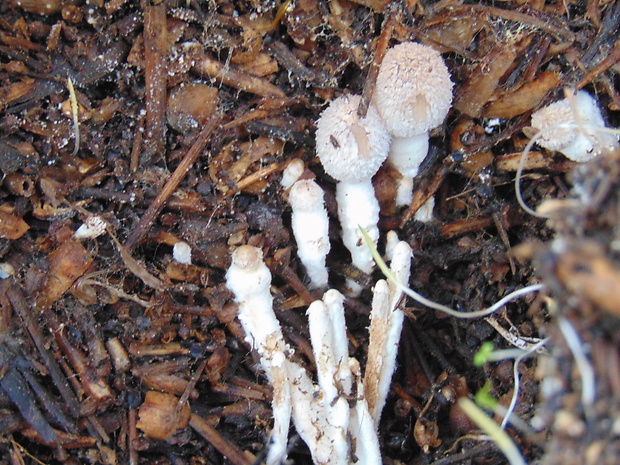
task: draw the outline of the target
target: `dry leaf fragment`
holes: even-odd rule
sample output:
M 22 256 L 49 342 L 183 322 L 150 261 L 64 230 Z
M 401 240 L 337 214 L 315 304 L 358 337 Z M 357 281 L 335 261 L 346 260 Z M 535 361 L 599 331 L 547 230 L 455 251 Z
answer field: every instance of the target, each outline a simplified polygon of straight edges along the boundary
M 489 100 L 498 86 L 499 80 L 509 69 L 516 58 L 516 53 L 504 44 L 492 51 L 486 56 L 482 60 L 477 68 L 472 71 L 467 81 L 462 87 L 458 95 L 453 107 L 461 112 L 473 117 L 480 116 L 482 108 Z
M 64 242 L 55 250 L 48 255 L 48 259 L 50 264 L 49 274 L 44 286 L 39 295 L 36 305 L 39 309 L 45 308 L 53 303 L 57 300 L 72 286 L 75 281 L 87 271 L 93 259 L 90 254 L 79 241 L 71 239 Z
M 177 429 L 188 427 L 190 416 L 190 406 L 186 404 L 179 408 L 179 399 L 172 395 L 154 391 L 148 391 L 145 400 L 139 409 L 139 420 L 136 425 L 147 437 L 164 440 L 170 437 Z
M 555 88 L 560 82 L 560 76 L 554 72 L 543 72 L 534 80 L 526 83 L 515 91 L 504 95 L 487 105 L 483 112 L 484 117 L 508 119 L 517 116 L 535 108 L 551 90 Z
M 0 238 L 11 240 L 15 240 L 21 237 L 29 228 L 28 224 L 21 218 L 6 212 L 0 211 Z

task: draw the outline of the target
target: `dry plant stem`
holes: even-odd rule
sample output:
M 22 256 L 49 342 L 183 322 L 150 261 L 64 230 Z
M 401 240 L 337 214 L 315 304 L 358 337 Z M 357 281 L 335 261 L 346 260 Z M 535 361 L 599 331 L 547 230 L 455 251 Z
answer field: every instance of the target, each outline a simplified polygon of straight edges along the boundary
M 362 93 L 362 97 L 357 111 L 360 118 L 364 118 L 366 116 L 371 100 L 376 81 L 382 61 L 389 46 L 389 42 L 393 34 L 395 18 L 394 13 L 390 13 L 385 20 L 381 34 L 378 40 L 372 63 L 368 72 Z
M 620 40 L 615 43 L 614 47 L 608 56 L 602 61 L 594 68 L 585 75 L 576 85 L 576 89 L 580 89 L 582 88 L 608 69 L 613 66 L 620 61 Z
M 167 101 L 166 96 L 167 74 L 167 51 L 166 38 L 167 34 L 166 15 L 166 5 L 162 3 L 158 5 L 149 6 L 145 7 L 144 30 L 145 63 L 146 105 L 146 139 L 149 143 L 143 146 L 148 147 L 148 151 L 141 160 L 141 166 L 147 166 L 153 157 L 163 157 L 165 150 L 165 114 Z
M 67 86 L 70 93 L 71 107 L 73 120 L 74 136 L 74 143 L 73 156 L 76 156 L 79 151 L 80 144 L 79 121 L 78 104 L 76 95 L 73 83 L 70 77 L 67 80 Z
M 143 136 L 146 118 L 146 115 L 142 114 L 140 118 L 139 122 L 134 133 L 134 135 L 131 153 L 130 162 L 130 172 L 134 174 L 137 170 L 139 165 L 139 160 L 140 154 L 142 150 L 143 140 Z
M 430 184 L 423 189 L 416 189 L 413 194 L 413 198 L 411 203 L 407 210 L 403 213 L 403 217 L 400 224 L 400 228 L 404 228 L 409 221 L 414 217 L 417 212 L 437 191 L 443 182 L 450 168 L 444 163 L 435 174 Z
M 62 372 L 55 359 L 48 349 L 46 340 L 44 339 L 40 328 L 33 317 L 33 309 L 27 302 L 20 288 L 16 286 L 11 286 L 6 293 L 8 298 L 13 308 L 20 318 L 24 327 L 30 335 L 39 352 L 56 388 L 67 405 L 71 414 L 75 418 L 79 417 L 80 409 L 80 405 L 74 394 L 67 384 L 66 378 Z
M 254 460 L 247 455 L 233 444 L 222 436 L 201 417 L 197 414 L 192 414 L 190 420 L 190 426 L 206 440 L 228 460 L 234 465 L 253 465 Z
M 203 151 L 210 139 L 212 134 L 219 125 L 221 121 L 222 117 L 220 113 L 215 113 L 207 122 L 186 154 L 164 187 L 151 204 L 129 235 L 124 245 L 127 251 L 133 249 L 144 237 L 166 202 L 182 181 L 193 164 Z
M 129 409 L 128 416 L 128 431 L 127 438 L 129 453 L 129 465 L 138 465 L 138 454 L 136 448 L 136 443 L 138 438 L 137 427 L 136 429 L 137 419 L 137 410 L 132 408 L 133 409 Z
M 286 94 L 280 89 L 263 78 L 259 78 L 245 73 L 234 67 L 229 65 L 225 65 L 214 59 L 205 55 L 196 64 L 194 68 L 198 74 L 213 78 L 222 83 L 238 89 L 265 97 L 285 98 Z
M 528 24 L 554 36 L 559 39 L 563 39 L 566 47 L 570 46 L 575 40 L 574 34 L 567 28 L 557 28 L 536 17 L 515 11 L 496 7 L 475 5 L 470 8 L 501 18 L 519 23 Z M 561 46 L 560 44 L 555 47 Z

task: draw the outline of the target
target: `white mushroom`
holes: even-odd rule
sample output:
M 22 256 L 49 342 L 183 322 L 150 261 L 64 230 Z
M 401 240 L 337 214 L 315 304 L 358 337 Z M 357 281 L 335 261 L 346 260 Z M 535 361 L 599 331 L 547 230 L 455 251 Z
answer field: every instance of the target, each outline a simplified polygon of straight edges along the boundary
M 310 279 L 312 288 L 326 288 L 328 283 L 328 272 L 326 266 L 326 257 L 330 249 L 328 215 L 324 205 L 322 189 L 312 180 L 302 180 L 294 183 L 289 194 L 289 202 L 292 207 L 292 228 L 297 244 L 297 252 L 300 259 L 303 264 Z
M 404 316 L 399 307 L 403 292 L 393 283 L 388 284 L 385 280 L 380 280 L 376 283 L 373 293 L 368 355 L 364 383 L 367 403 L 375 428 L 378 428 L 382 410 L 385 404 L 392 377 L 396 367 L 396 359 Z M 390 268 L 395 277 L 400 284 L 407 285 L 409 280 L 412 251 L 409 245 L 405 242 L 401 241 L 394 247 L 392 261 Z
M 442 123 L 447 115 L 452 103 L 452 83 L 449 72 L 439 52 L 430 47 L 412 42 L 404 42 L 388 50 L 381 65 L 372 99 L 393 139 L 388 160 L 410 182 L 404 181 L 397 196 L 397 205 L 405 205 L 411 202 L 411 188 L 410 179 L 416 176 L 421 163 L 427 155 L 429 143 L 429 131 Z
M 239 306 L 238 317 L 246 333 L 246 341 L 258 352 L 262 366 L 273 388 L 273 399 L 272 403 L 274 422 L 274 428 L 271 435 L 271 445 L 267 458 L 267 465 L 281 463 L 286 457 L 288 435 L 292 406 L 289 379 L 289 363 L 285 355 L 289 349 L 283 337 L 280 325 L 273 310 L 273 298 L 270 293 L 271 273 L 262 260 L 262 250 L 245 244 L 234 251 L 232 258 L 232 263 L 226 274 L 226 285 L 232 291 Z
M 376 245 L 379 235 L 377 224 L 379 217 L 379 205 L 374 192 L 371 179 L 386 158 L 389 149 L 390 137 L 377 111 L 373 105 L 369 107 L 366 117 L 360 118 L 357 112 L 361 97 L 357 96 L 343 96 L 333 101 L 323 113 L 317 123 L 316 140 L 316 151 L 326 172 L 338 181 L 336 196 L 338 205 L 338 213 L 343 233 L 343 242 L 350 252 L 353 264 L 363 272 L 370 273 L 374 266 L 372 255 L 363 242 L 358 226 L 364 228 Z M 353 289 L 354 293 L 360 289 Z
M 560 152 L 573 161 L 580 162 L 588 161 L 606 150 L 612 150 L 618 146 L 617 136 L 605 130 L 605 123 L 596 99 L 586 92 L 581 90 L 573 94 L 569 91 L 566 98 L 539 110 L 532 114 L 532 126 L 541 132 L 540 138 L 535 142 L 542 147 Z
M 287 167 L 283 170 L 282 177 L 280 183 L 284 189 L 288 189 L 300 178 L 303 173 L 305 169 L 304 161 L 298 158 L 295 158 L 288 163 Z
M 187 243 L 183 241 L 178 241 L 180 242 L 175 243 L 173 247 L 173 256 L 174 260 L 181 264 L 185 264 L 190 265 L 191 263 L 191 246 Z

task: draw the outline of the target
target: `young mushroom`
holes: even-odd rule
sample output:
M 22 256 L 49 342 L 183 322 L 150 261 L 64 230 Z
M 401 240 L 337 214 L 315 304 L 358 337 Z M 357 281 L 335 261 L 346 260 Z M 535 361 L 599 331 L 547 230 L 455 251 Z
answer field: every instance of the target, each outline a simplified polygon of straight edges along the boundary
M 397 205 L 408 205 L 411 201 L 411 179 L 417 175 L 419 167 L 428 152 L 430 130 L 442 124 L 452 104 L 452 83 L 449 72 L 439 52 L 430 47 L 412 42 L 403 42 L 388 50 L 381 65 L 372 99 L 388 130 L 393 137 L 388 160 L 405 178 L 397 195 Z
M 328 273 L 326 265 L 326 257 L 330 249 L 328 216 L 324 204 L 322 189 L 312 180 L 301 180 L 294 183 L 290 190 L 289 199 L 292 209 L 292 215 L 291 219 L 293 232 L 297 243 L 297 253 L 311 281 L 310 288 L 326 288 L 328 283 Z
M 317 123 L 316 140 L 316 151 L 326 172 L 338 181 L 336 192 L 339 219 L 342 227 L 343 242 L 351 254 L 352 262 L 357 268 L 366 273 L 370 273 L 375 265 L 372 256 L 362 239 L 358 227 L 364 228 L 373 241 L 377 243 L 379 235 L 378 225 L 379 207 L 371 180 L 387 156 L 390 143 L 390 137 L 375 107 L 370 105 L 366 117 L 360 118 L 357 112 L 361 97 L 350 95 L 335 99 L 323 113 Z M 354 294 L 361 290 L 353 283 L 349 283 Z
M 577 162 L 585 162 L 595 157 L 605 150 L 612 150 L 618 146 L 618 137 L 607 130 L 601 111 L 595 98 L 585 91 L 581 90 L 574 93 L 567 91 L 567 98 L 549 105 L 532 114 L 532 127 L 541 132 L 540 136 L 535 143 L 547 149 L 558 151 L 570 159 Z
M 289 364 L 286 356 L 290 349 L 284 339 L 280 325 L 273 310 L 273 298 L 270 292 L 271 280 L 271 273 L 263 261 L 261 249 L 247 245 L 243 245 L 234 251 L 231 265 L 226 274 L 226 285 L 233 293 L 239 307 L 238 316 L 246 334 L 246 341 L 258 352 L 262 366 L 273 388 L 273 406 L 274 427 L 271 434 L 271 445 L 266 461 L 268 465 L 274 465 L 282 462 L 286 457 L 288 438 L 288 432 L 291 416 L 291 394 L 288 378 Z

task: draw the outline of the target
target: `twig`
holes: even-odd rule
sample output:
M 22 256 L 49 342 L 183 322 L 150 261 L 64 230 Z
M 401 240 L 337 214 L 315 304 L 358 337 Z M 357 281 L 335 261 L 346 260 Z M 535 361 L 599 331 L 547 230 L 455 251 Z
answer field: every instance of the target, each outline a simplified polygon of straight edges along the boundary
M 216 113 L 208 120 L 202 130 L 198 135 L 195 141 L 166 184 L 136 225 L 125 242 L 125 247 L 128 251 L 134 248 L 146 234 L 151 225 L 165 204 L 168 199 L 176 189 L 198 157 L 201 155 L 209 140 L 213 132 L 221 122 L 222 117 L 220 113 Z
M 216 449 L 228 460 L 234 465 L 253 465 L 253 460 L 245 454 L 233 444 L 222 436 L 201 417 L 197 414 L 193 413 L 191 416 L 190 423 L 191 427 L 207 440 Z

